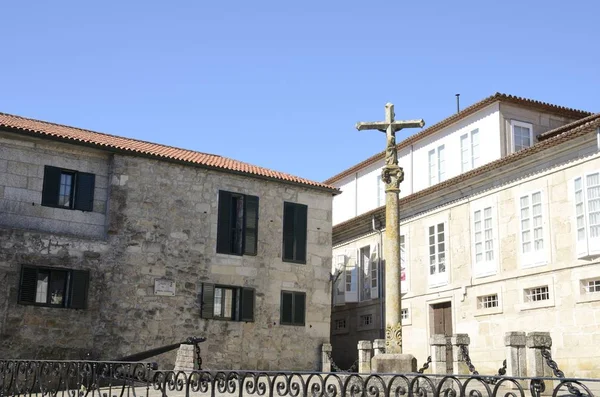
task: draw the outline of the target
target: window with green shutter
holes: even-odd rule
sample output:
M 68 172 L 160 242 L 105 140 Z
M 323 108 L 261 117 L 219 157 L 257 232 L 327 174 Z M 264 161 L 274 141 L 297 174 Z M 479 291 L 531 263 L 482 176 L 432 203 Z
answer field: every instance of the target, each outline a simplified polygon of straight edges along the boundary
M 301 326 L 305 325 L 306 299 L 306 295 L 304 292 L 282 291 L 281 296 L 280 325 L 296 325 Z
M 57 268 L 52 268 L 28 266 L 22 266 L 19 286 L 18 303 L 26 305 L 30 305 L 56 307 L 78 309 L 83 309 L 87 308 L 87 301 L 89 278 L 89 272 L 87 271 Z
M 307 206 L 302 204 L 284 202 L 283 227 L 283 261 L 299 263 L 306 263 L 307 235 Z
M 258 226 L 259 200 L 256 196 L 246 195 L 224 191 L 219 191 L 218 208 L 217 249 L 217 253 L 240 255 L 257 255 Z
M 207 319 L 213 319 L 233 321 L 243 321 L 250 322 L 254 321 L 255 291 L 253 288 L 246 288 L 233 286 L 219 285 L 208 283 L 202 283 L 201 306 L 201 317 Z
M 42 194 L 42 201 L 41 205 L 45 206 L 86 211 L 93 211 L 94 192 L 95 184 L 95 175 L 93 174 L 58 168 L 50 166 L 45 166 Z

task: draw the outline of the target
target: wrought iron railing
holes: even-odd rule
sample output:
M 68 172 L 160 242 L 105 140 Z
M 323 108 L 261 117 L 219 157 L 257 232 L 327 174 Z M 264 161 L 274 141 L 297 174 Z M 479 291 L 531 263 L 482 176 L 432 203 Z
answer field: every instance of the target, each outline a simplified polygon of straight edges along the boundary
M 556 396 L 571 395 L 568 385 L 576 385 L 582 396 L 592 396 L 600 390 L 600 379 L 550 378 L 516 378 L 495 376 L 495 385 L 489 385 L 482 376 L 426 375 L 417 373 L 405 374 L 384 374 L 370 375 L 306 372 L 227 371 L 202 371 L 182 372 L 154 370 L 151 363 L 16 361 L 0 361 L 0 397 L 42 394 L 49 397 L 126 396 L 146 397 L 241 396 L 346 397 L 432 396 L 437 397 L 523 397 L 527 395 L 538 397 L 543 393 Z

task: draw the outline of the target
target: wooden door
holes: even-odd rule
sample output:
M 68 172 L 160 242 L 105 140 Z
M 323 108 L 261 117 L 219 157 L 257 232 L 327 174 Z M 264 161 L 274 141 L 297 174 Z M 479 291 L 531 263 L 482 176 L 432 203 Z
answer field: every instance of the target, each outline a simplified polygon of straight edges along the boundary
M 452 350 L 450 339 L 453 333 L 452 324 L 452 319 L 451 302 L 445 302 L 438 304 L 432 305 L 432 334 L 442 334 L 446 336 L 447 343 L 446 346 L 446 365 L 447 373 L 453 373 Z

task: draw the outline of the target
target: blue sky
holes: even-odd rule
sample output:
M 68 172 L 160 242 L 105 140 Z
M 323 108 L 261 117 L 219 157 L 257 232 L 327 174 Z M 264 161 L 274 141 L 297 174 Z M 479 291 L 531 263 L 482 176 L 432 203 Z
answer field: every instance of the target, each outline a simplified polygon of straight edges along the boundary
M 43 1 L 9 0 L 1 3 L 0 111 L 221 155 L 321 181 L 384 149 L 383 133 L 355 131 L 355 122 L 382 119 L 384 103 L 394 102 L 398 119 L 424 118 L 429 126 L 455 112 L 455 93 L 460 93 L 463 108 L 498 91 L 596 112 L 600 111 L 600 29 L 597 24 L 600 6 L 598 0 L 572 1 L 399 1 L 310 0 L 296 1 L 136 1 Z M 399 140 L 416 130 L 403 130 Z

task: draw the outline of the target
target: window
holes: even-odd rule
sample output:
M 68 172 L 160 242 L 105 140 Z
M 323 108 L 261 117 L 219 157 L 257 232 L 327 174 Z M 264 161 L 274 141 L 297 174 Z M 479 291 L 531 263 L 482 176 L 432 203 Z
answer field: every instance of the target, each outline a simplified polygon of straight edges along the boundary
M 401 292 L 404 293 L 408 292 L 407 269 L 407 260 L 408 262 L 407 251 L 406 236 L 401 234 L 400 239 L 400 264 L 401 270 L 400 274 L 401 286 Z
M 520 222 L 520 228 L 521 244 L 520 249 L 522 256 L 523 266 L 531 266 L 537 264 L 541 264 L 545 263 L 544 237 L 544 225 L 542 201 L 542 193 L 538 191 L 530 194 L 519 196 Z
M 477 298 L 478 302 L 478 308 L 481 309 L 486 309 L 495 308 L 499 306 L 498 294 L 493 294 L 491 295 L 481 296 Z
M 307 206 L 295 203 L 284 202 L 283 233 L 283 260 L 289 262 L 306 263 L 307 226 Z
M 429 279 L 431 285 L 439 285 L 447 282 L 446 261 L 445 230 L 445 223 L 440 223 L 428 228 L 429 244 Z
M 436 149 L 431 150 L 428 154 L 429 158 L 429 182 L 430 186 L 442 181 L 445 179 L 445 146 L 441 145 Z
M 95 180 L 94 174 L 80 172 L 49 166 L 45 166 L 42 194 L 42 200 L 41 205 L 45 206 L 86 211 L 93 211 Z
M 254 321 L 255 290 L 251 288 L 218 285 L 207 283 L 202 283 L 201 317 L 205 319 L 217 319 L 235 321 Z
M 537 287 L 525 289 L 525 302 L 529 303 L 541 301 L 548 300 L 550 299 L 549 290 L 548 286 L 540 286 L 542 287 Z
M 57 307 L 79 309 L 85 309 L 87 306 L 87 295 L 89 279 L 89 272 L 76 270 L 25 266 L 22 266 L 19 288 L 19 296 L 18 303 L 22 304 L 31 305 Z
M 596 172 L 574 179 L 574 185 L 576 228 L 576 249 L 578 258 L 585 258 L 600 255 L 600 173 Z
M 600 292 L 600 279 L 595 279 L 591 280 L 585 280 L 584 283 L 584 288 L 586 293 L 593 293 Z
M 359 321 L 360 326 L 367 326 L 372 324 L 373 322 L 372 314 L 367 314 L 369 315 L 361 315 Z
M 511 120 L 512 135 L 513 147 L 513 153 L 529 147 L 533 146 L 533 137 L 532 124 L 522 122 Z
M 479 135 L 479 131 L 480 130 L 476 129 L 468 133 L 461 136 L 461 171 L 465 172 L 475 168 L 479 166 L 480 162 Z
M 285 325 L 297 325 L 301 326 L 305 325 L 305 306 L 306 294 L 302 292 L 281 291 L 281 311 L 280 324 Z
M 385 183 L 382 179 L 382 177 L 380 174 L 377 178 L 377 206 L 379 207 L 385 205 L 386 198 L 385 187 Z
M 218 208 L 217 252 L 218 253 L 240 255 L 257 255 L 257 237 L 259 201 L 258 197 L 228 192 L 226 191 L 219 191 Z
M 476 209 L 473 213 L 473 243 L 474 247 L 473 252 L 473 272 L 476 277 L 488 276 L 496 273 L 495 249 L 496 241 L 494 236 L 495 208 L 491 206 L 481 206 L 484 208 Z
M 374 246 L 372 250 L 370 245 L 359 249 L 359 256 L 360 260 L 359 262 L 361 278 L 361 292 L 360 297 L 361 301 L 364 301 L 377 298 L 378 296 L 378 279 L 377 246 Z
M 409 318 L 409 312 L 408 308 L 402 308 L 401 311 L 401 320 L 408 320 Z
M 334 324 L 335 328 L 335 330 L 345 330 L 346 328 L 346 319 L 337 319 Z

